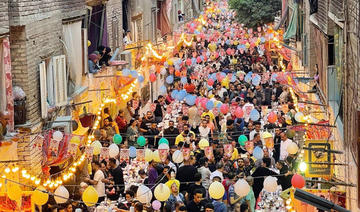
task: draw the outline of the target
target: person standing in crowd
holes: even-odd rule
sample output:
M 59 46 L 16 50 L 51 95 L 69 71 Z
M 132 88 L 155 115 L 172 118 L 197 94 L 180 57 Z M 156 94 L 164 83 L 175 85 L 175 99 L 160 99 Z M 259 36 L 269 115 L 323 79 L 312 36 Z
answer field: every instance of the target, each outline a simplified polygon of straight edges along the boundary
M 280 135 L 281 139 L 280 148 L 280 155 L 279 159 L 281 160 L 285 160 L 287 158 L 288 154 L 287 147 L 288 149 L 288 147 L 292 142 L 291 140 L 287 138 L 287 136 L 285 132 L 282 132 Z
M 93 173 L 95 173 L 92 180 L 88 178 L 85 181 L 94 186 L 97 192 L 99 197 L 98 200 L 98 204 L 105 200 L 105 183 L 104 185 L 105 177 L 103 171 L 101 170 L 101 166 L 99 162 L 97 161 L 93 161 L 92 164 Z
M 125 117 L 125 114 L 123 110 L 119 110 L 118 115 L 115 120 L 116 124 L 117 122 L 118 128 L 120 133 L 125 133 L 127 129 L 127 121 Z
M 168 140 L 169 144 L 170 147 L 174 145 L 175 145 L 175 139 L 178 134 L 179 134 L 179 130 L 174 126 L 174 121 L 170 120 L 169 122 L 169 126 L 168 128 L 164 130 L 164 137 Z
M 124 192 L 124 182 L 123 171 L 121 167 L 116 163 L 116 159 L 112 158 L 110 158 L 109 161 L 109 167 L 110 165 L 109 173 L 111 174 L 112 178 L 112 180 L 110 180 L 106 183 L 113 183 L 116 190 L 116 194 L 119 195 L 119 194 Z
M 269 169 L 271 165 L 271 159 L 269 158 L 263 158 L 262 161 L 262 166 L 258 167 L 251 176 L 254 178 L 254 185 L 253 189 L 255 197 L 258 198 L 259 194 L 263 188 L 263 186 L 264 178 L 268 176 L 274 176 L 278 174 L 274 172 Z
M 162 121 L 163 117 L 163 106 L 165 99 L 162 95 L 159 95 L 157 101 L 156 99 L 154 103 L 156 104 L 156 105 L 154 113 L 155 117 L 155 122 L 158 123 Z
M 198 190 L 195 190 L 194 192 L 194 196 L 193 200 L 192 200 L 188 203 L 187 208 L 188 212 L 203 212 L 205 211 L 205 207 L 206 203 L 203 199 L 203 195 L 202 191 Z

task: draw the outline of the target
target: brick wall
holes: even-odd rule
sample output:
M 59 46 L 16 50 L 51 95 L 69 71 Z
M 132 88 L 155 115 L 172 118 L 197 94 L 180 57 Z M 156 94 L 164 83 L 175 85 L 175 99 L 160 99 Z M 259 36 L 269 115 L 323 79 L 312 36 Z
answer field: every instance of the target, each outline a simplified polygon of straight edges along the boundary
M 0 1 L 0 35 L 3 34 L 4 34 L 9 32 L 9 28 L 8 11 L 8 2 L 6 0 L 4 1 Z
M 85 8 L 85 0 L 9 0 L 10 21 L 11 25 L 24 25 L 34 21 L 43 19 L 51 16 L 55 12 L 61 12 L 63 17 L 64 18 L 68 18 L 76 16 L 79 16 L 83 14 L 82 12 Z
M 117 0 L 110 0 L 107 2 L 106 9 L 107 24 L 108 38 L 108 42 L 109 46 L 112 50 L 114 52 L 117 47 L 120 47 L 121 50 L 122 48 L 123 41 L 122 43 L 123 35 L 123 31 L 122 26 L 123 28 L 122 21 L 122 2 Z

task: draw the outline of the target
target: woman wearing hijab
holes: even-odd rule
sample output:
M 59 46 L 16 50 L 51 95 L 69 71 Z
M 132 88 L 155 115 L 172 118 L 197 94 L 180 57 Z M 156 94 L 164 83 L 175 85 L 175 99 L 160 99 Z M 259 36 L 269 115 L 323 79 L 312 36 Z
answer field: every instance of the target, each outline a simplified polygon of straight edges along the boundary
M 100 66 L 104 65 L 109 66 L 109 60 L 110 60 L 112 56 L 110 55 L 111 49 L 112 48 L 107 47 L 106 46 L 105 51 L 101 58 L 99 62 Z
M 88 65 L 89 69 L 89 73 L 96 73 L 100 70 L 99 69 L 96 64 L 97 64 L 98 60 L 98 56 L 95 54 L 90 54 L 89 56 Z

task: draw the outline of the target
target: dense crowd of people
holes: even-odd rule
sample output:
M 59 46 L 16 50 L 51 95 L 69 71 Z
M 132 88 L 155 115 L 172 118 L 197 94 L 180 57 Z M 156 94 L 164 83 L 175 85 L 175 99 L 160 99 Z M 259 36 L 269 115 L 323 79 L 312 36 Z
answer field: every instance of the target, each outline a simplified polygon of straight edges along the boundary
M 198 33 L 190 46 L 182 45 L 174 50 L 174 56 L 180 62 L 174 65 L 165 64 L 166 74 L 174 78 L 166 82 L 166 90 L 152 103 L 153 107 L 141 115 L 140 111 L 147 103 L 141 101 L 138 93 L 134 92 L 126 107 L 113 117 L 109 113 L 107 108 L 103 111 L 102 126 L 99 130 L 94 131 L 95 139 L 100 141 L 104 147 L 112 143 L 114 134 L 121 134 L 124 142 L 118 146 L 122 149 L 131 147 L 158 149 L 160 139 L 164 138 L 168 141 L 169 153 L 164 161 L 151 160 L 128 172 L 135 160 L 120 161 L 118 157 L 100 161 L 95 157 L 91 163 L 92 171 L 90 175 L 86 173 L 78 178 L 82 186 L 78 191 L 77 197 L 87 185 L 93 185 L 99 194 L 99 204 L 107 200 L 124 199 L 116 205 L 116 211 L 154 211 L 153 207 L 137 200 L 137 190 L 140 185 L 145 185 L 153 191 L 156 185 L 163 183 L 169 187 L 171 194 L 167 201 L 162 202 L 159 211 L 217 212 L 238 211 L 285 211 L 284 204 L 275 203 L 272 199 L 264 202 L 266 198 L 279 197 L 280 192 L 291 187 L 291 178 L 296 165 L 296 155 L 288 153 L 287 148 L 293 141 L 294 133 L 286 127 L 296 122 L 294 104 L 287 85 L 277 82 L 275 74 L 281 72 L 277 62 L 269 59 L 261 48 L 254 47 L 246 48 L 239 47 L 238 41 L 243 38 L 233 35 L 240 31 L 249 36 L 264 36 L 265 28 L 256 32 L 250 32 L 240 24 L 234 23 L 234 13 L 224 9 L 220 12 L 206 17 L 207 21 L 201 31 L 208 35 L 201 37 Z M 276 176 L 278 183 L 278 191 L 270 195 L 262 188 L 266 176 Z M 214 182 L 221 182 L 225 189 L 225 193 L 221 199 L 213 199 L 209 194 L 209 186 Z M 233 186 L 240 179 L 244 179 L 252 188 L 246 196 L 239 197 Z M 176 150 L 190 149 L 191 153 L 180 163 L 176 163 L 172 155 Z M 99 62 L 107 65 L 110 49 L 106 48 L 101 51 L 103 55 Z M 201 145 L 201 140 L 206 140 L 213 151 L 210 155 Z M 142 147 L 136 141 L 141 136 L 146 137 L 146 145 Z M 261 158 L 255 157 L 254 149 L 260 147 L 263 154 Z M 264 134 L 271 134 L 272 143 L 266 143 Z M 226 9 L 226 3 L 222 2 L 215 6 Z M 179 111 L 170 111 L 175 105 L 183 109 Z M 196 96 L 195 102 L 188 99 L 187 95 Z M 269 112 L 276 115 L 269 121 Z M 255 109 L 260 117 L 252 114 Z M 244 142 L 240 142 L 240 137 L 245 138 Z M 185 92 L 186 96 L 178 95 Z M 217 51 L 212 51 L 215 45 Z M 82 210 L 87 210 L 84 204 Z M 222 106 L 227 104 L 228 108 Z

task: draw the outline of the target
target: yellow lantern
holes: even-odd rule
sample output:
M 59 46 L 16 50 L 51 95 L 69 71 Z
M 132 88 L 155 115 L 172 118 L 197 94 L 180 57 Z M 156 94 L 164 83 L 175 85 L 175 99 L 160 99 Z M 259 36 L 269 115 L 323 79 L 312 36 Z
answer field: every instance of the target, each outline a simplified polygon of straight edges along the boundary
M 10 199 L 15 201 L 19 201 L 22 195 L 22 191 L 20 187 L 18 187 L 20 186 L 14 183 L 8 183 L 7 186 L 7 194 L 9 198 Z
M 148 162 L 152 161 L 153 157 L 153 153 L 152 150 L 148 149 L 145 149 L 145 161 Z
M 210 197 L 216 200 L 221 199 L 223 198 L 225 191 L 225 189 L 223 185 L 219 182 L 214 182 L 210 185 L 209 189 L 209 193 Z
M 88 40 L 87 43 L 88 47 L 91 46 L 91 41 Z
M 155 187 L 154 194 L 155 198 L 160 201 L 164 201 L 168 200 L 168 199 L 170 195 L 170 191 L 169 187 L 162 183 L 161 183 Z
M 209 141 L 205 139 L 201 139 L 199 143 L 200 150 L 201 148 L 203 151 L 204 148 L 209 146 Z
M 96 190 L 93 186 L 88 186 L 85 190 L 82 195 L 82 199 L 85 204 L 90 207 L 94 205 L 98 202 L 98 194 Z
M 46 194 L 46 190 L 43 186 L 39 186 L 39 188 L 38 186 L 34 192 L 33 191 L 32 200 L 33 200 L 35 204 L 40 206 L 45 204 L 46 203 L 47 203 L 49 196 L 47 192 Z
M 99 155 L 101 150 L 102 145 L 101 144 L 97 139 L 96 141 L 94 141 L 91 145 L 93 148 L 93 155 Z

